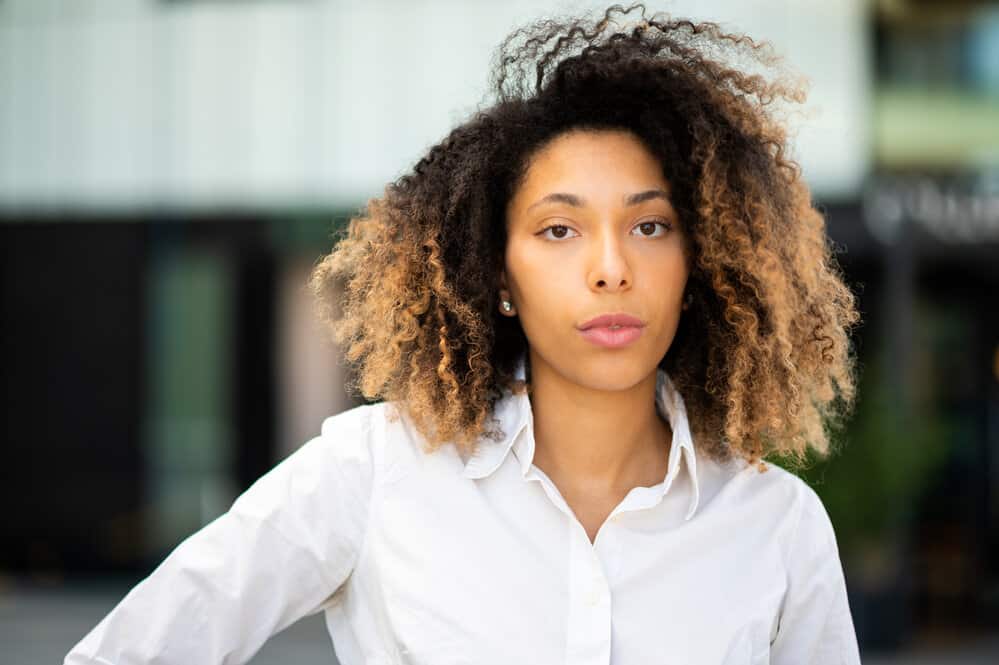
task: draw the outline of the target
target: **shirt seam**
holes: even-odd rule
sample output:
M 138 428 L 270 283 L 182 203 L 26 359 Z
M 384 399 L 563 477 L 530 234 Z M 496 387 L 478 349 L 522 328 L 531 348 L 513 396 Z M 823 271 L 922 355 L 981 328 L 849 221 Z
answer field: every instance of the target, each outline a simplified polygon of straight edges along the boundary
M 276 534 L 288 545 L 294 549 L 302 547 L 288 536 L 274 524 L 259 518 L 252 518 L 257 520 L 258 524 L 265 526 L 271 531 Z M 333 586 L 323 566 L 314 562 L 314 566 L 325 585 L 333 590 Z M 240 516 L 251 517 L 247 515 Z
M 375 459 L 371 445 L 370 410 L 363 420 L 362 437 L 366 439 L 365 445 L 370 457 L 372 472 L 372 489 L 369 496 L 365 519 L 365 528 L 356 553 L 349 565 L 347 575 L 339 585 L 333 583 L 324 566 L 318 563 L 314 564 L 321 579 L 329 590 L 331 594 L 336 592 L 352 574 L 359 560 L 360 555 L 367 540 L 367 536 L 370 528 L 370 520 L 372 501 L 376 477 L 376 468 Z M 267 527 L 293 548 L 300 547 L 297 543 L 283 532 L 277 525 L 258 518 L 258 523 Z
M 790 566 L 790 553 L 792 548 L 796 543 L 801 524 L 803 519 L 805 496 L 801 496 L 799 502 L 797 514 L 797 519 L 795 523 L 790 537 L 784 549 L 783 555 L 783 559 L 785 575 L 789 574 Z M 795 476 L 799 482 L 806 485 L 805 490 L 802 495 L 807 494 L 808 485 L 799 477 Z
M 819 649 L 822 645 L 821 641 L 827 634 L 827 630 L 833 617 L 836 595 L 835 593 L 831 593 L 826 608 L 825 617 L 823 621 L 822 626 L 818 634 L 820 640 Z M 846 662 L 843 658 L 843 635 L 842 631 L 836 631 L 836 654 L 841 663 Z
M 369 408 L 367 416 L 364 420 L 364 434 L 367 439 L 368 454 L 371 455 L 371 490 L 368 494 L 368 502 L 367 513 L 364 517 L 364 533 L 361 537 L 361 542 L 357 549 L 357 554 L 354 558 L 354 562 L 350 569 L 351 575 L 361 560 L 361 556 L 368 544 L 368 536 L 371 532 L 371 517 L 374 512 L 375 498 L 375 493 L 383 479 L 379 469 L 379 461 L 375 453 L 375 443 L 372 439 L 371 411 Z M 386 442 L 385 431 L 385 419 L 381 418 L 382 429 L 381 434 L 383 449 Z M 381 407 L 383 415 L 385 407 Z
M 347 576 L 344 581 L 344 585 L 352 575 L 360 561 L 366 547 L 371 529 L 375 493 L 383 477 L 378 468 L 378 460 L 375 454 L 375 444 L 373 440 L 372 413 L 374 405 L 366 407 L 367 412 L 363 422 L 364 427 L 365 447 L 368 452 L 371 465 L 371 485 L 366 510 L 364 530 L 355 556 L 352 562 Z M 380 419 L 383 424 L 382 436 L 383 442 L 385 437 L 384 424 L 384 417 Z M 381 408 L 383 415 L 385 407 L 383 402 Z
M 786 605 L 788 593 L 792 591 L 790 588 L 790 562 L 791 550 L 796 543 L 801 524 L 804 518 L 804 507 L 806 491 L 801 492 L 797 514 L 797 519 L 792 530 L 791 535 L 783 550 L 783 556 L 784 574 L 787 586 L 784 596 L 781 602 L 778 618 L 778 623 L 777 632 L 770 644 L 771 648 L 780 635 L 783 622 L 783 616 L 786 610 Z M 792 474 L 795 479 L 804 485 L 806 490 L 808 489 L 807 484 L 799 477 Z

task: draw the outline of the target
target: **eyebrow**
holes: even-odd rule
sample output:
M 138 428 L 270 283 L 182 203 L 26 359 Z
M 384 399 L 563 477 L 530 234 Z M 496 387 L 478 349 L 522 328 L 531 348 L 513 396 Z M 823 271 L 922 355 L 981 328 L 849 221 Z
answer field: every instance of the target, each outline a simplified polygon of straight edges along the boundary
M 534 208 L 543 204 L 550 203 L 563 203 L 575 207 L 582 207 L 586 205 L 584 200 L 579 196 L 568 193 L 557 192 L 548 194 L 529 206 L 526 211 L 529 212 Z M 654 199 L 661 199 L 670 204 L 670 198 L 666 191 L 659 189 L 654 189 L 628 195 L 624 197 L 624 204 L 627 206 L 633 206 L 646 201 Z

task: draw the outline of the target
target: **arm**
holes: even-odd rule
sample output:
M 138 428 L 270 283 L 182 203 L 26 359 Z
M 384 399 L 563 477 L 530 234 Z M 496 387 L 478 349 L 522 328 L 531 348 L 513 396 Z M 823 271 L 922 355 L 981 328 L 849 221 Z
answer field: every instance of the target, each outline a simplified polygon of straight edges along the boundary
M 771 664 L 776 665 L 860 665 L 860 657 L 852 618 L 848 603 L 847 592 L 833 527 L 823 504 L 813 489 L 801 481 L 802 492 L 797 526 L 788 547 L 786 564 L 788 586 L 783 603 L 777 635 L 771 647 Z
M 248 662 L 269 637 L 303 617 L 315 613 L 342 584 L 354 567 L 366 527 L 373 479 L 369 408 L 359 407 L 326 419 L 320 433 L 247 488 L 227 512 L 181 542 L 148 577 L 133 588 L 106 617 L 65 656 L 64 665 L 136 665 L 148 663 L 187 665 L 231 665 Z

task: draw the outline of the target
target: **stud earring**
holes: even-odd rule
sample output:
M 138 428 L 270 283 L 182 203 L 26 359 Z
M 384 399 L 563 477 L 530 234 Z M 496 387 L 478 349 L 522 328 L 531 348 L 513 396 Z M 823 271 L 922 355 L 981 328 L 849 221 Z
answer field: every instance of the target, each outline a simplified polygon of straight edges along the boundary
M 509 312 L 512 311 L 512 304 L 510 301 L 506 300 L 502 300 L 501 304 L 502 308 L 505 312 Z

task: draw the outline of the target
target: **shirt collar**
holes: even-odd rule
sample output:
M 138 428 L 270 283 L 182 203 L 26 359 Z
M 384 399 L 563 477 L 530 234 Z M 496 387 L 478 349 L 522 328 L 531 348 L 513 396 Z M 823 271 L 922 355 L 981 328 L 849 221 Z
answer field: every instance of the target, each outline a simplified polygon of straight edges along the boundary
M 533 414 L 527 393 L 515 394 L 507 390 L 503 397 L 497 401 L 494 411 L 504 435 L 501 440 L 480 439 L 474 453 L 464 462 L 464 475 L 469 478 L 478 479 L 491 475 L 502 463 L 512 449 L 521 468 L 522 475 L 526 476 L 532 464 L 534 455 Z M 667 475 L 654 489 L 660 490 L 659 499 L 671 487 L 680 467 L 680 457 L 683 456 L 692 488 L 692 494 L 685 520 L 689 520 L 696 511 L 699 499 L 695 452 L 683 399 L 673 385 L 666 372 L 660 368 L 657 372 L 656 394 L 655 398 L 658 411 L 671 424 L 672 436 Z M 525 376 L 525 357 L 521 356 L 514 377 L 523 380 Z

